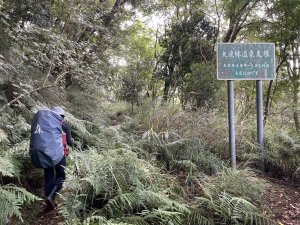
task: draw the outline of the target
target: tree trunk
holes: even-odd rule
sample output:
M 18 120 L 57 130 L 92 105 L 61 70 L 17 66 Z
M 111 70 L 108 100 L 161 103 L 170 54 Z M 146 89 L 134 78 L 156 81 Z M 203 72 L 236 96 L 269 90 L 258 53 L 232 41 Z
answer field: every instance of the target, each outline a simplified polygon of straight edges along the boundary
M 294 88 L 293 92 L 293 105 L 294 111 L 293 115 L 296 131 L 299 132 L 300 130 L 299 112 L 299 107 L 300 107 L 299 103 L 300 91 L 300 83 L 299 79 L 295 79 L 293 83 Z
M 299 43 L 296 43 L 292 45 L 292 58 L 293 64 L 290 64 L 289 72 L 292 76 L 293 92 L 293 111 L 294 111 L 293 115 L 296 131 L 299 132 L 300 130 L 300 120 L 299 122 L 300 106 L 299 102 L 300 94 L 300 82 L 299 63 Z
M 168 100 L 169 91 L 171 84 L 170 79 L 165 79 L 165 81 L 163 93 L 163 100 L 162 98 L 163 102 L 167 102 Z
M 277 84 L 278 80 L 278 74 L 279 70 L 282 66 L 286 59 L 287 58 L 283 57 L 282 58 L 276 69 L 276 78 L 275 87 L 272 93 L 273 80 L 270 81 L 268 86 L 268 90 L 267 93 L 265 106 L 264 119 L 264 126 L 266 125 L 267 119 L 269 115 L 270 107 L 271 109 L 272 99 L 276 91 Z M 285 47 L 282 55 L 285 55 L 286 53 L 286 47 Z
M 269 113 L 270 105 L 271 97 L 271 93 L 273 82 L 273 81 L 272 79 L 269 83 L 268 88 L 266 99 L 265 107 L 264 116 L 264 125 L 265 127 L 266 123 Z

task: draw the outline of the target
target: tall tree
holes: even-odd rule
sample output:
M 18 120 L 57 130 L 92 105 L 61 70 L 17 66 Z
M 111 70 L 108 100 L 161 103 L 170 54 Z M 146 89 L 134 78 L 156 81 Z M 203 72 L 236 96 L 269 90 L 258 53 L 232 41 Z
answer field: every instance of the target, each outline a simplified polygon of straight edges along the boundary
M 155 41 L 153 37 L 153 31 L 145 26 L 139 21 L 137 21 L 126 29 L 125 33 L 127 34 L 123 40 L 121 45 L 122 47 L 119 53 L 118 57 L 116 57 L 117 61 L 122 61 L 124 65 L 120 65 L 118 70 L 121 75 L 120 79 L 122 83 L 118 91 L 119 93 L 119 98 L 131 102 L 132 106 L 135 104 L 139 104 L 140 98 L 140 92 L 144 91 L 144 95 L 146 94 L 150 96 L 152 94 L 149 92 L 156 92 L 153 89 L 151 77 L 154 66 Z
M 300 92 L 299 58 L 300 26 L 298 22 L 300 18 L 300 2 L 296 0 L 283 1 L 281 0 L 273 0 L 269 1 L 268 10 L 271 20 L 259 29 L 264 39 L 275 43 L 276 45 L 278 62 L 277 70 L 277 79 L 274 87 L 274 82 L 270 81 L 268 89 L 265 114 L 265 121 L 268 116 L 272 101 L 274 95 L 277 89 L 278 83 L 283 78 L 288 79 L 291 85 L 292 97 L 293 118 L 296 130 L 300 132 L 299 110 L 300 104 L 299 100 Z
M 257 5 L 261 0 L 224 0 L 222 4 L 224 4 L 224 8 L 225 16 L 228 20 L 229 21 L 227 30 L 223 38 L 223 42 L 234 42 L 241 31 L 241 30 L 254 23 L 254 21 L 249 19 L 250 16 L 253 11 Z
M 198 62 L 210 62 L 214 54 L 211 47 L 214 31 L 213 33 L 213 28 L 201 10 L 198 10 L 199 5 L 189 5 L 188 4 L 181 6 L 175 5 L 175 12 L 172 24 L 169 29 L 167 29 L 164 35 L 160 40 L 160 44 L 164 50 L 163 51 L 160 58 L 160 63 L 155 77 L 164 79 L 163 100 L 167 101 L 171 95 L 177 91 L 175 90 L 181 90 L 184 81 L 183 79 L 186 74 L 191 72 L 191 64 Z
M 7 43 L 0 48 L 0 54 L 3 55 L 6 67 L 11 66 L 14 70 L 14 75 L 9 78 L 14 83 L 31 81 L 35 85 L 27 88 L 27 94 L 39 89 L 48 87 L 59 86 L 65 88 L 72 84 L 73 81 L 81 85 L 83 90 L 91 91 L 92 89 L 104 87 L 103 83 L 107 83 L 105 74 L 110 74 L 103 68 L 109 68 L 109 60 L 114 51 L 117 47 L 122 34 L 121 27 L 122 22 L 130 17 L 134 11 L 132 9 L 139 6 L 143 1 L 118 0 L 112 1 L 96 1 L 92 0 L 86 1 L 77 1 L 73 0 L 63 1 L 58 0 L 50 1 L 41 1 L 31 0 L 27 1 L 11 0 L 6 0 L 0 9 L 1 25 L 0 24 L 1 33 L 8 35 L 0 41 Z

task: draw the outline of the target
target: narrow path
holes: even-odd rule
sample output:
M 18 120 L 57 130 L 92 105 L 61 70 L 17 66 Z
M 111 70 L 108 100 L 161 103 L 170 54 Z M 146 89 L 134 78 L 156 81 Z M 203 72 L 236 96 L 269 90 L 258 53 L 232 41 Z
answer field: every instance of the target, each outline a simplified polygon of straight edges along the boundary
M 267 180 L 271 183 L 267 190 L 265 194 L 266 206 L 268 206 L 271 210 L 274 215 L 274 220 L 280 225 L 300 225 L 300 187 L 294 186 L 290 182 L 268 178 Z
M 37 214 L 36 220 L 31 223 L 33 225 L 55 225 L 64 224 L 63 221 L 64 221 L 62 217 L 59 213 L 57 209 L 57 208 L 51 211 L 43 210 Z
M 24 221 L 24 222 L 21 221 L 15 218 L 7 225 L 63 225 L 64 223 L 64 218 L 61 216 L 57 207 L 53 210 L 48 210 L 47 211 L 45 202 L 42 200 L 40 201 L 36 201 L 30 204 L 24 205 L 22 208 L 22 217 Z M 36 189 L 32 192 L 36 195 L 42 198 L 43 189 Z

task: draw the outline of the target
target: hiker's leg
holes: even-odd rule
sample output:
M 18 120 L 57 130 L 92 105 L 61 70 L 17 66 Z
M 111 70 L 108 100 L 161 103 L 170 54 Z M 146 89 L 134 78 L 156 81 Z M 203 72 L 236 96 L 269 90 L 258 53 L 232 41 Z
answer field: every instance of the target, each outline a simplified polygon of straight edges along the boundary
M 48 196 L 50 193 L 53 187 L 54 181 L 54 167 L 50 168 L 44 168 L 44 173 L 45 189 L 45 196 Z
M 65 180 L 65 173 L 64 168 L 66 164 L 66 160 L 64 156 L 63 159 L 55 166 L 55 170 L 56 174 L 52 187 L 49 193 L 46 198 L 46 203 L 48 206 L 49 207 L 53 209 L 55 208 L 55 204 L 54 200 L 57 192 L 58 192 L 61 190 L 63 181 Z
M 56 192 L 59 192 L 61 190 L 62 186 L 63 183 L 66 177 L 65 170 L 66 163 L 66 159 L 64 156 L 63 158 L 55 167 L 56 175 L 54 185 L 57 187 Z

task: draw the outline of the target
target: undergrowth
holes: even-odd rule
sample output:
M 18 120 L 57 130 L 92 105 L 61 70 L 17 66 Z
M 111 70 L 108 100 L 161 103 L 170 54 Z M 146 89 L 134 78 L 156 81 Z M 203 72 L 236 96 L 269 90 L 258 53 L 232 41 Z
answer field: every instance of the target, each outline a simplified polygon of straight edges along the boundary
M 215 152 L 204 143 L 202 139 L 196 136 L 191 138 L 183 138 L 180 133 L 171 126 L 158 129 L 153 126 L 149 129 L 142 124 L 134 117 L 127 116 L 120 126 L 111 127 L 103 125 L 97 136 L 101 145 L 96 145 L 80 150 L 71 152 L 71 162 L 67 169 L 68 174 L 61 197 L 62 201 L 61 211 L 66 220 L 66 224 L 203 224 L 268 224 L 272 221 L 254 205 L 259 205 L 259 200 L 264 190 L 264 185 L 251 169 L 234 170 L 227 167 L 227 163 L 221 160 Z M 180 112 L 172 109 L 170 115 L 175 117 Z M 77 126 L 88 126 L 77 122 Z M 88 131 L 85 135 L 94 135 Z M 136 116 L 140 118 L 138 113 L 130 116 Z
M 0 186 L 0 224 L 4 224 L 8 223 L 11 218 L 15 217 L 22 221 L 23 221 L 21 213 L 21 207 L 23 204 L 32 202 L 40 199 L 23 188 L 19 186 L 20 182 L 15 182 L 20 180 L 22 163 L 18 160 L 18 156 L 22 155 L 27 152 L 28 142 L 23 140 L 28 137 L 27 133 L 30 126 L 26 122 L 24 118 L 20 114 L 19 116 L 8 114 L 0 115 Z
M 226 145 L 212 142 L 215 136 L 221 134 L 220 143 L 225 136 L 221 118 L 213 120 L 204 119 L 199 115 L 192 118 L 193 112 L 186 114 L 179 108 L 166 106 L 154 110 L 147 116 L 142 108 L 134 114 L 125 115 L 130 112 L 123 105 L 107 112 L 113 120 L 122 110 L 122 117 L 116 125 L 111 124 L 105 119 L 90 118 L 89 120 L 79 119 L 68 112 L 66 117 L 76 140 L 76 149 L 72 149 L 67 168 L 67 179 L 64 184 L 64 188 L 60 195 L 60 211 L 64 217 L 66 224 L 189 224 L 268 224 L 271 220 L 259 211 L 259 199 L 264 190 L 264 185 L 251 169 L 231 170 L 228 166 L 228 161 L 223 160 L 224 154 L 220 152 Z M 18 176 L 17 161 L 22 169 L 30 160 L 27 153 L 28 143 L 28 121 L 20 116 L 14 116 L 16 122 L 0 128 L 1 148 L 10 145 L 9 152 L 13 159 L 4 154 L 0 155 L 6 160 L 0 161 L 5 169 L 1 169 L 2 176 Z M 2 218 L 6 220 L 12 216 L 21 216 L 19 206 L 25 201 L 29 202 L 38 199 L 21 189 L 5 189 L 12 186 L 1 185 L 1 189 L 12 193 L 11 197 L 5 197 L 11 204 L 15 198 L 15 211 L 6 212 Z M 215 125 L 221 129 L 207 130 Z M 8 132 L 17 131 L 13 136 Z

